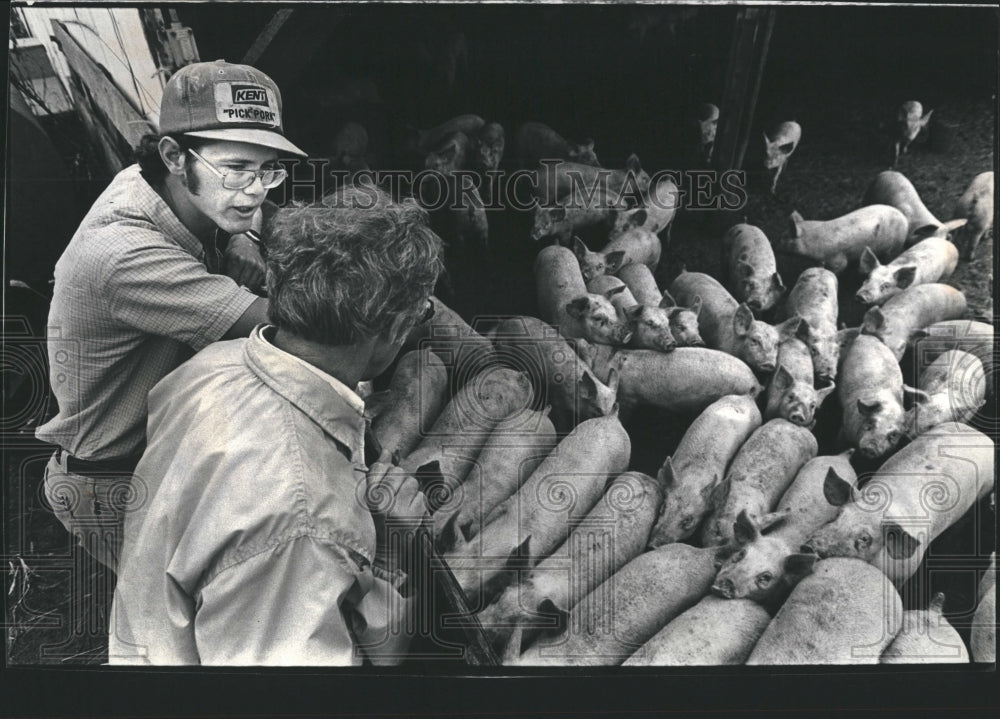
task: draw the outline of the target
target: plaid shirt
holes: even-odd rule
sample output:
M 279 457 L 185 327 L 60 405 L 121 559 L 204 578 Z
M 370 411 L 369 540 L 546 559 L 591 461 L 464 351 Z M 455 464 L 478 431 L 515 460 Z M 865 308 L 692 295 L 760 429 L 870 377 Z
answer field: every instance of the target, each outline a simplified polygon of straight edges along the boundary
M 38 439 L 56 444 L 80 459 L 99 460 L 137 454 L 144 447 L 148 391 L 194 352 L 221 338 L 257 298 L 227 277 L 209 272 L 219 270 L 219 257 L 206 255 L 205 247 L 179 220 L 157 192 L 144 179 L 137 164 L 121 171 L 91 208 L 56 265 L 54 294 L 48 318 L 48 351 L 51 385 L 59 406 L 58 415 L 35 431 Z

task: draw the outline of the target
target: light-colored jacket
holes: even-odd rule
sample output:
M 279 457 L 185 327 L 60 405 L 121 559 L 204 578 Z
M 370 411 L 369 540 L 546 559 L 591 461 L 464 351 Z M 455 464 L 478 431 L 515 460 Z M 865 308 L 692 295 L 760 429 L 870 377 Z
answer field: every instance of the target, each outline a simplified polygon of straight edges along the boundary
M 374 566 L 377 533 L 365 500 L 364 419 L 319 373 L 268 342 L 270 328 L 258 327 L 250 338 L 213 344 L 166 377 L 149 394 L 148 446 L 133 478 L 136 510 L 126 518 L 124 546 L 110 624 L 109 659 L 111 664 L 359 665 L 366 656 L 376 663 L 397 662 L 410 639 L 400 630 L 411 603 L 398 594 L 399 580 Z

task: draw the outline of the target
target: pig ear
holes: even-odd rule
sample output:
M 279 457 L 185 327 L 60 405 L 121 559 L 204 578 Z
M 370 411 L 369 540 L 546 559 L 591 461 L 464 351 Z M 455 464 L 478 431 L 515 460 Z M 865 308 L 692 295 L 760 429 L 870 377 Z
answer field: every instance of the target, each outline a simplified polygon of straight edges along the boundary
M 733 330 L 737 337 L 744 337 L 749 333 L 753 322 L 753 315 L 747 304 L 743 303 L 738 306 L 733 318 Z
M 831 381 L 828 386 L 821 388 L 816 390 L 817 402 L 817 406 L 822 404 L 825 399 L 836 389 L 836 383 Z
M 891 522 L 884 526 L 884 530 L 885 544 L 887 552 L 892 559 L 898 560 L 911 558 L 917 550 L 921 542 L 911 535 L 902 527 L 896 523 Z
M 580 384 L 580 393 L 582 399 L 591 399 L 597 396 L 597 387 L 595 379 L 589 371 L 584 370 Z
M 772 276 L 772 285 L 777 291 L 783 292 L 786 288 L 786 287 L 779 273 L 775 272 Z
M 768 138 L 766 131 L 762 133 L 765 144 L 766 147 L 769 148 L 773 145 L 772 141 Z
M 720 482 L 720 477 L 716 474 L 714 477 L 713 484 L 707 484 L 702 487 L 699 493 L 702 501 L 707 509 L 712 506 L 712 493 L 714 489 Z
M 447 552 L 456 546 L 458 542 L 457 520 L 462 507 L 457 507 L 448 518 L 445 522 L 440 533 L 435 541 L 435 547 L 438 552 Z M 466 529 L 463 533 L 467 542 L 468 530 Z
M 863 415 L 868 416 L 879 412 L 883 406 L 881 401 L 867 402 L 861 399 L 857 399 L 857 405 L 858 411 Z
M 788 521 L 790 513 L 790 509 L 786 509 L 765 514 L 759 521 L 758 525 L 760 533 L 765 534 L 777 529 Z
M 638 173 L 642 171 L 639 159 L 635 153 L 632 153 L 627 159 L 625 163 L 626 169 L 634 173 Z
M 634 324 L 638 322 L 644 310 L 644 305 L 636 305 L 626 308 L 623 313 L 625 320 L 629 323 Z
M 566 209 L 563 207 L 559 207 L 557 208 L 553 208 L 548 211 L 549 216 L 552 221 L 558 222 L 562 221 L 566 219 Z
M 730 487 L 728 481 L 717 481 L 711 491 L 709 502 L 710 507 L 714 510 L 722 507 L 728 496 Z
M 546 635 L 557 635 L 562 633 L 568 625 L 569 611 L 564 608 L 557 606 L 551 598 L 545 598 L 539 604 L 537 608 L 538 614 L 556 618 L 556 625 L 552 627 L 547 626 L 544 631 Z
M 619 369 L 614 367 L 609 370 L 607 386 L 612 393 L 617 394 L 617 392 L 620 380 L 620 373 Z
M 796 553 L 786 557 L 783 564 L 783 568 L 786 575 L 793 579 L 801 578 L 812 573 L 815 564 L 817 560 L 817 555 L 813 553 Z
M 676 479 L 672 464 L 672 456 L 667 456 L 657 474 L 657 478 L 661 483 L 665 490 L 668 490 L 676 485 Z
M 793 236 L 796 238 L 800 237 L 802 233 L 801 224 L 804 220 L 800 213 L 793 211 L 789 218 L 792 225 Z
M 605 255 L 606 274 L 613 274 L 617 272 L 622 265 L 625 258 L 625 251 L 614 251 Z
M 578 237 L 574 236 L 572 239 L 572 249 L 578 260 L 582 263 L 588 254 L 588 250 L 586 246 Z
M 929 604 L 928 609 L 929 612 L 940 615 L 942 614 L 946 598 L 945 594 L 943 592 L 939 592 L 934 595 Z
M 928 224 L 914 230 L 912 234 L 916 238 L 924 239 L 932 237 L 938 234 L 945 226 L 938 224 Z
M 750 518 L 746 509 L 740 511 L 733 525 L 733 532 L 735 540 L 739 545 L 743 545 L 751 543 L 756 540 L 759 535 L 759 529 L 755 522 Z
M 701 311 L 703 302 L 700 295 L 695 295 L 692 300 L 689 308 L 696 316 L 699 316 Z
M 860 259 L 860 268 L 865 274 L 869 274 L 881 264 L 875 254 L 867 245 L 862 252 Z
M 840 507 L 846 505 L 851 499 L 853 486 L 841 477 L 832 466 L 830 467 L 825 478 L 823 489 L 824 496 L 829 504 L 836 507 Z
M 898 268 L 895 273 L 896 284 L 902 289 L 905 289 L 911 286 L 915 280 L 917 267 L 914 265 L 909 265 Z
M 603 296 L 609 300 L 616 295 L 626 290 L 627 286 L 623 284 L 612 288 L 603 293 Z
M 628 226 L 633 227 L 640 227 L 644 225 L 648 217 L 647 211 L 644 209 L 640 209 L 632 213 L 628 220 Z
M 867 334 L 874 334 L 885 327 L 885 317 L 880 307 L 873 307 L 865 314 L 862 325 L 862 333 Z
M 590 301 L 588 297 L 582 296 L 571 301 L 565 306 L 565 310 L 573 319 L 581 319 L 584 315 L 589 307 Z
M 661 300 L 658 307 L 662 309 L 668 309 L 676 307 L 676 302 L 672 296 L 670 295 L 668 291 L 663 291 Z
M 965 226 L 968 222 L 968 218 L 957 218 L 946 222 L 942 226 L 947 233 L 950 233 Z
M 754 267 L 750 264 L 742 260 L 737 263 L 737 276 L 741 278 L 747 278 L 753 276 L 755 272 Z
M 934 110 L 932 109 L 926 113 L 921 120 L 921 126 L 925 126 L 930 120 Z
M 794 329 L 794 337 L 807 344 L 809 343 L 811 335 L 811 327 L 806 319 L 800 318 L 798 323 Z
M 780 391 L 784 391 L 791 387 L 794 383 L 794 379 L 782 364 L 779 364 L 774 375 L 774 386 Z
M 931 396 L 926 391 L 904 384 L 903 389 L 904 397 L 920 404 L 924 404 L 931 401 Z

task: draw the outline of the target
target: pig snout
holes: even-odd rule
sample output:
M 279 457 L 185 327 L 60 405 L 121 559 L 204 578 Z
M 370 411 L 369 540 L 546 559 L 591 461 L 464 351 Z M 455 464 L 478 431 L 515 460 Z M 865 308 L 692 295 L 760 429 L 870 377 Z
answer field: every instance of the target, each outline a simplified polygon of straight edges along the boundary
M 813 536 L 806 540 L 805 544 L 801 545 L 799 552 L 815 554 L 821 558 L 826 558 L 829 550 L 828 545 L 824 538 L 821 536 Z
M 789 415 L 788 419 L 791 422 L 798 425 L 803 426 L 807 424 L 809 420 L 807 418 L 805 414 L 802 410 L 793 410 Z
M 763 309 L 763 304 L 761 300 L 757 299 L 749 299 L 746 303 L 751 310 L 755 313 L 760 313 Z
M 868 305 L 873 303 L 873 298 L 869 292 L 863 290 L 859 290 L 855 295 L 855 300 L 859 303 L 864 305 Z
M 728 599 L 733 599 L 735 594 L 735 586 L 731 579 L 717 580 L 711 588 L 711 591 L 718 596 Z

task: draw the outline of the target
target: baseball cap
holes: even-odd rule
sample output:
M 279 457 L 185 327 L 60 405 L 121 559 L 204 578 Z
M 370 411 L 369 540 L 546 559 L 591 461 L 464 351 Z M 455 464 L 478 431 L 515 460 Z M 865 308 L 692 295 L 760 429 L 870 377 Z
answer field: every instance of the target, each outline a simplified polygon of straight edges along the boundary
M 180 68 L 170 79 L 163 91 L 159 121 L 161 134 L 177 133 L 202 138 L 249 143 L 303 156 L 308 155 L 284 137 L 281 117 L 282 103 L 278 87 L 267 75 L 252 67 L 218 60 L 213 62 L 194 63 Z

